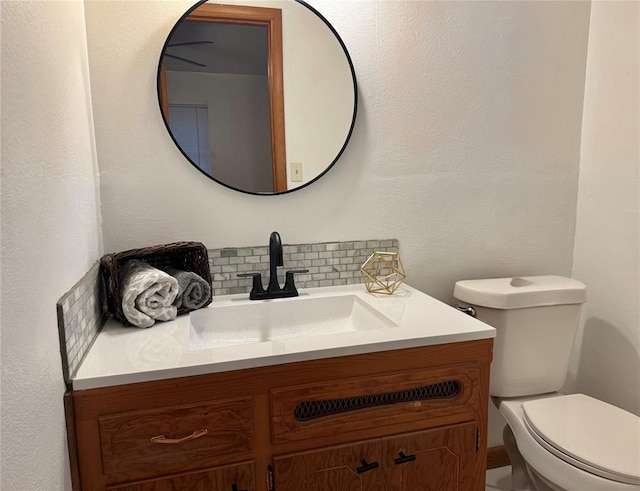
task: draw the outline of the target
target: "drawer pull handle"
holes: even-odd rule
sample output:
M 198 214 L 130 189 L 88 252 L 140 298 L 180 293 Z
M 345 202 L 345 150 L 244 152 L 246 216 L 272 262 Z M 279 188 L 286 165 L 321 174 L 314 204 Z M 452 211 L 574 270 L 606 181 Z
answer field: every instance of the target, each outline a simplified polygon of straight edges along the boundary
M 156 436 L 151 438 L 151 443 L 164 444 L 178 444 L 205 436 L 209 431 L 206 429 L 199 429 L 201 430 L 196 430 L 191 434 L 182 438 L 175 439 L 167 438 L 163 435 Z
M 361 460 L 362 466 L 357 468 L 356 469 L 357 473 L 359 474 L 378 468 L 379 464 L 376 461 L 369 463 L 364 459 Z
M 405 463 L 416 460 L 416 456 L 412 454 L 413 455 L 405 455 L 404 452 L 400 451 L 399 453 L 399 457 L 394 460 L 394 461 L 396 465 Z
M 237 484 L 234 483 L 232 486 L 231 491 L 249 491 L 246 489 L 239 489 Z

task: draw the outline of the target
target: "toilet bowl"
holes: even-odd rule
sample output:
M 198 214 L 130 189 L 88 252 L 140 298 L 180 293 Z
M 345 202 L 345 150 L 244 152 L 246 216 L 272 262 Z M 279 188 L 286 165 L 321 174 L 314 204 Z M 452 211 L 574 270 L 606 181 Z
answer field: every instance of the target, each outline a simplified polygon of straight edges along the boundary
M 640 418 L 630 413 L 582 394 L 564 395 L 553 393 L 528 397 L 510 398 L 493 398 L 494 403 L 507 422 L 503 439 L 512 464 L 513 491 L 638 491 L 640 487 Z
M 453 295 L 464 303 L 463 307 L 472 307 L 479 319 L 496 328 L 490 387 L 493 402 L 508 423 L 502 436 L 511 462 L 513 491 L 640 491 L 640 417 L 583 394 L 564 395 L 559 393 L 565 381 L 582 304 L 585 300 L 586 288 L 580 281 L 559 276 L 533 276 L 527 277 L 458 281 Z

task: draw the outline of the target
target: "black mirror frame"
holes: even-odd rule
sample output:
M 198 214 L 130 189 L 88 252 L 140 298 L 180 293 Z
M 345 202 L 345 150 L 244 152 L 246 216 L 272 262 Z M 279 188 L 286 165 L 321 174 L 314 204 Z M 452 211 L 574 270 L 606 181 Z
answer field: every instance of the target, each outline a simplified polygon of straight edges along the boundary
M 176 140 L 171 131 L 162 109 L 162 90 L 161 77 L 162 65 L 166 48 L 175 31 L 183 20 L 201 5 L 207 3 L 208 0 L 200 0 L 183 14 L 174 25 L 164 43 L 160 54 L 157 71 L 157 89 L 158 105 L 163 122 L 168 133 L 174 143 L 188 162 L 206 177 L 219 184 L 229 189 L 243 193 L 252 195 L 265 196 L 278 196 L 288 194 L 302 189 L 307 187 L 315 182 L 325 175 L 336 163 L 342 155 L 352 135 L 355 126 L 358 104 L 358 100 L 357 81 L 353 63 L 345 44 L 335 29 L 324 16 L 313 7 L 303 0 L 293 0 L 307 8 L 319 18 L 330 30 L 335 36 L 343 51 L 349 66 L 353 82 L 354 98 L 354 108 L 351 123 L 343 144 L 333 161 L 323 171 L 310 181 L 298 187 L 281 192 L 256 192 L 248 191 L 231 186 L 215 178 L 204 171 L 188 157 Z

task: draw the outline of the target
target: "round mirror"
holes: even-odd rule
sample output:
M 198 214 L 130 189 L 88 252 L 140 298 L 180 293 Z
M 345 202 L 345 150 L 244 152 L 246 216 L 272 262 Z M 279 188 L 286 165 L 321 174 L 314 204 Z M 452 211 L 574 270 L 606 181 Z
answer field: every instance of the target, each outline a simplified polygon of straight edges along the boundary
M 281 194 L 305 187 L 321 177 L 340 157 L 352 133 L 357 107 L 357 89 L 354 69 L 346 47 L 335 30 L 321 14 L 301 0 L 226 0 L 224 5 L 203 1 L 196 4 L 179 19 L 165 42 L 158 67 L 158 96 L 163 119 L 171 137 L 184 156 L 201 172 L 222 185 L 249 194 Z

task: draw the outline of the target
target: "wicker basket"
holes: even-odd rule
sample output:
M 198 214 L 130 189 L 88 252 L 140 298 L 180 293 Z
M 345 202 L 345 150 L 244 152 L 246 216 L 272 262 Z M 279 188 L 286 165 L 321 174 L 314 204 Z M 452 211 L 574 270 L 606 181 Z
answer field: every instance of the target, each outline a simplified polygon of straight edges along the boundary
M 119 282 L 119 269 L 129 260 L 138 259 L 160 269 L 168 267 L 194 272 L 203 278 L 211 287 L 212 281 L 208 259 L 207 248 L 200 242 L 177 242 L 169 244 L 130 250 L 117 253 L 104 255 L 100 261 L 102 275 L 106 284 L 107 302 L 109 313 L 127 326 L 133 325 L 124 317 L 122 306 L 122 295 Z M 178 309 L 178 315 L 190 312 L 192 309 L 183 306 Z M 204 307 L 212 301 L 211 294 Z

